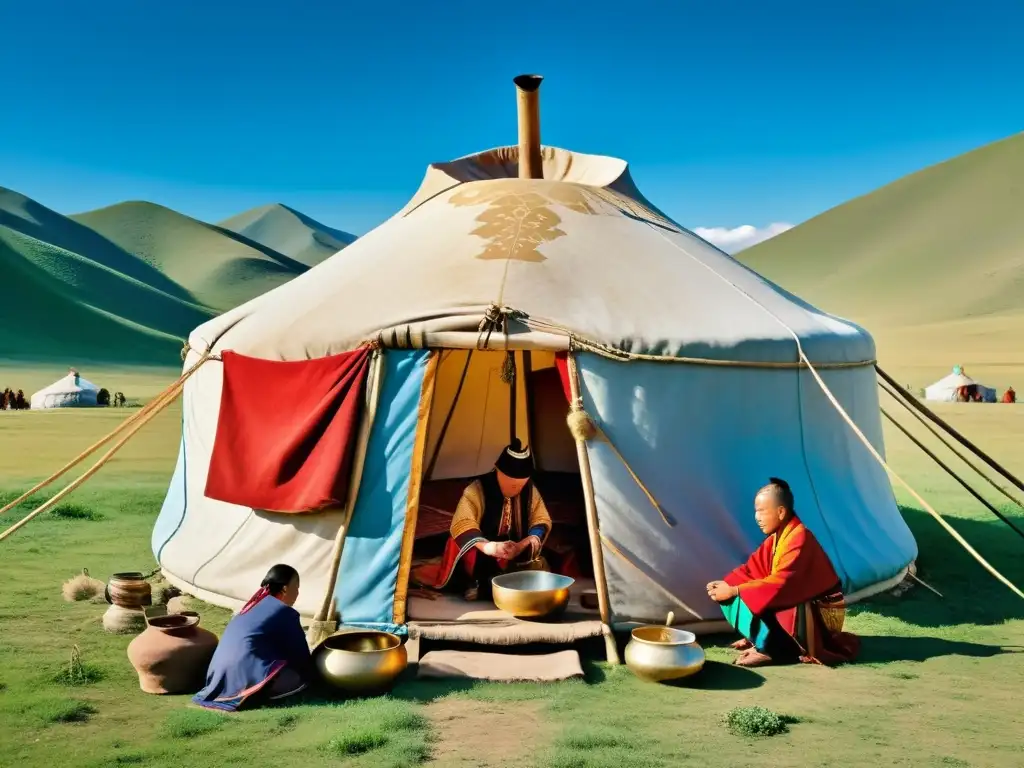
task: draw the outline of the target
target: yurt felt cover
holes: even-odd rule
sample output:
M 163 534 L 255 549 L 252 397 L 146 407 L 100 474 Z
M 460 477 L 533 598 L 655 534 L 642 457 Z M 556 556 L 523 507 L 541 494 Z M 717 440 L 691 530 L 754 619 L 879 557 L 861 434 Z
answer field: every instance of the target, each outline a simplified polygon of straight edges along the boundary
M 662 622 L 669 609 L 681 620 L 721 618 L 703 587 L 743 562 L 764 539 L 754 521 L 753 498 L 771 475 L 784 478 L 793 486 L 797 513 L 827 552 L 847 592 L 890 578 L 917 556 L 916 543 L 900 514 L 883 471 L 836 412 L 807 371 L 687 366 L 645 362 L 620 362 L 585 353 L 577 356 L 585 407 L 676 524 L 665 523 L 608 445 L 599 439 L 588 443 L 613 614 L 634 619 Z M 821 372 L 826 383 L 878 450 L 883 444 L 872 368 Z
M 393 610 L 404 531 L 409 487 L 425 371 L 430 351 L 387 351 L 385 355 L 383 382 L 373 428 L 369 439 L 359 492 L 344 547 L 341 565 L 334 592 L 343 624 L 375 627 L 394 631 L 398 629 L 392 622 Z
M 228 351 L 223 354 L 224 376 L 217 430 L 206 488 L 206 497 L 234 504 L 271 511 L 304 512 L 344 504 L 347 494 L 354 443 L 369 364 L 368 347 L 319 359 L 289 362 L 256 359 Z

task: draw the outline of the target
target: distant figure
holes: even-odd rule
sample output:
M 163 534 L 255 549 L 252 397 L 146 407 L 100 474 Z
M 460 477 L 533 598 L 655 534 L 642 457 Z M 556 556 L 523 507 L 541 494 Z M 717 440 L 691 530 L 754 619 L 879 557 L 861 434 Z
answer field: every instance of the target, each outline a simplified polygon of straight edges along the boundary
M 861 643 L 856 636 L 842 631 L 846 608 L 840 580 L 826 553 L 795 513 L 792 491 L 786 481 L 770 477 L 770 482 L 755 496 L 755 520 L 767 538 L 745 563 L 724 577 L 707 585 L 708 596 L 720 605 L 726 619 L 743 637 L 732 647 L 742 652 L 735 662 L 738 666 L 753 667 L 776 663 L 801 662 L 831 665 L 853 660 Z
M 26 400 L 24 395 L 23 390 L 19 389 L 15 397 L 15 410 L 24 410 L 29 408 L 29 404 Z
M 106 407 L 110 405 L 110 394 L 108 390 L 104 388 L 102 388 L 97 392 L 96 401 L 97 406 Z
M 115 395 L 115 406 L 120 407 L 124 407 L 126 404 L 126 399 L 124 393 L 119 391 Z
M 1014 390 L 1011 385 L 1006 391 L 1003 396 L 1001 402 L 1003 403 L 1012 404 L 1016 402 L 1016 395 Z
M 0 410 L 7 410 L 10 404 L 10 397 L 11 393 L 10 390 L 5 388 L 3 392 L 2 396 L 0 396 Z

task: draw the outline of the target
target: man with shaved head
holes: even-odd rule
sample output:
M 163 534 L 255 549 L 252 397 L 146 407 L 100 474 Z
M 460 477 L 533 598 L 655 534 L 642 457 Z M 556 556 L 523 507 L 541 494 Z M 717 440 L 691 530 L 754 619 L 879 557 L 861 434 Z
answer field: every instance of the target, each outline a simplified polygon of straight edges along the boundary
M 859 640 L 853 634 L 841 632 L 845 615 L 845 603 L 840 581 L 828 557 L 815 538 L 795 514 L 792 490 L 784 480 L 772 478 L 755 496 L 755 521 L 767 538 L 745 563 L 720 580 L 707 584 L 708 597 L 720 604 L 726 619 L 744 637 L 732 646 L 742 652 L 735 663 L 747 667 L 798 661 L 830 665 L 851 661 L 859 649 Z

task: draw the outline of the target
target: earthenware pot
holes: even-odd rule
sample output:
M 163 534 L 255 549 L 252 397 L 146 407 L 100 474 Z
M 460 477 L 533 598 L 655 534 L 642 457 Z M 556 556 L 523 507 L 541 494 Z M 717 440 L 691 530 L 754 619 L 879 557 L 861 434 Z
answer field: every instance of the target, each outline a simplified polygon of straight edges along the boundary
M 327 638 L 315 650 L 313 656 L 314 663 L 322 679 L 330 686 L 340 691 L 354 695 L 371 695 L 386 692 L 407 666 L 408 658 L 406 649 L 397 635 L 377 630 L 341 631 Z
M 200 619 L 198 613 L 187 613 L 152 617 L 148 619 L 148 627 L 129 644 L 126 654 L 139 676 L 140 687 L 144 692 L 157 694 L 192 693 L 202 689 L 209 663 L 218 644 L 218 637 L 213 633 L 198 626 Z
M 695 674 L 703 668 L 705 661 L 705 653 L 692 632 L 659 625 L 649 625 L 633 629 L 624 654 L 626 666 L 639 678 L 651 682 L 664 682 L 682 679 Z
M 142 572 L 125 572 L 112 575 L 105 589 L 104 595 L 107 602 L 126 609 L 137 610 L 152 603 L 151 586 L 144 578 Z
M 565 610 L 570 598 L 570 587 L 575 583 L 573 578 L 544 571 L 519 571 L 494 577 L 492 581 L 492 597 L 497 608 L 519 618 L 542 618 L 555 616 Z

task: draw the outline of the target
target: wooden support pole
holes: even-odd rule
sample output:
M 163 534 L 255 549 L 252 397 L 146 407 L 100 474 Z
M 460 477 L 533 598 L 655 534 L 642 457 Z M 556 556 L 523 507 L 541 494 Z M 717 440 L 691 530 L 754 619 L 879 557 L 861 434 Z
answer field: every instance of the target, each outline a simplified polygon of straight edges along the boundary
M 370 436 L 375 418 L 383 376 L 383 365 L 384 355 L 381 350 L 375 349 L 372 354 L 367 382 L 366 409 L 360 422 L 345 506 L 340 524 L 335 539 L 324 597 L 306 638 L 312 647 L 320 643 L 325 638 L 317 636 L 323 632 L 322 623 L 336 618 L 340 624 L 341 617 L 337 612 L 335 597 L 335 590 L 344 548 L 359 490 Z
M 918 401 L 915 397 L 908 392 L 876 364 L 876 371 L 880 377 L 890 385 L 900 397 L 934 423 L 946 431 L 949 435 L 1019 489 L 1024 491 L 1024 483 L 994 460 L 931 410 Z
M 602 546 L 591 467 L 586 442 L 583 438 L 574 436 L 580 469 L 593 563 L 600 618 L 602 622 L 608 663 L 615 665 L 620 663 L 616 642 L 611 627 L 610 602 L 605 571 Z M 573 411 L 582 409 L 582 399 L 574 355 L 570 352 L 567 358 L 571 399 L 570 407 Z

